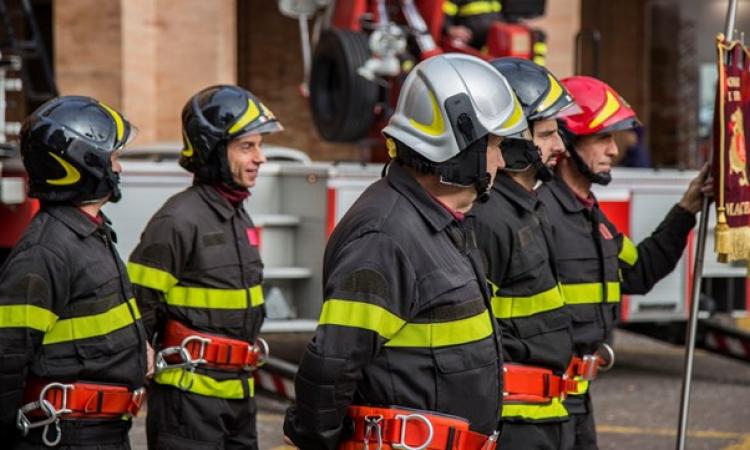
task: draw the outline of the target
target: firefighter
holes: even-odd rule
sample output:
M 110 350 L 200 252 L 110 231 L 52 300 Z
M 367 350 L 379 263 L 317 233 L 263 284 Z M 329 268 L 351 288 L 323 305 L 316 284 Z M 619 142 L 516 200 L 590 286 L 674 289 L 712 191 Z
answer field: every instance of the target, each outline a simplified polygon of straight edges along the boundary
M 481 49 L 485 44 L 488 32 L 493 22 L 502 20 L 501 14 L 502 6 L 500 0 L 444 0 L 443 5 L 443 11 L 444 15 L 443 28 L 445 35 L 477 49 Z
M 591 190 L 593 184 L 607 185 L 611 180 L 611 165 L 618 152 L 613 136 L 618 131 L 634 129 L 640 125 L 634 111 L 610 86 L 598 80 L 580 75 L 561 80 L 580 108 L 581 112 L 561 118 L 560 129 L 567 150 L 556 167 L 557 176 L 539 189 L 539 194 L 549 213 L 550 220 L 555 226 L 554 248 L 563 295 L 572 320 L 576 356 L 567 373 L 579 381 L 577 395 L 570 395 L 565 403 L 571 418 L 564 426 L 566 435 L 573 439 L 575 449 L 597 449 L 593 411 L 588 386 L 602 364 L 612 364 L 614 355 L 606 344 L 611 337 L 619 312 L 620 294 L 645 294 L 661 279 L 673 270 L 684 250 L 688 235 L 695 224 L 695 215 L 701 208 L 703 195 L 712 196 L 711 179 L 706 180 L 707 166 L 692 181 L 680 201 L 671 209 L 652 235 L 636 245 L 615 227 L 602 211 Z
M 267 161 L 262 148 L 263 135 L 284 129 L 271 111 L 251 93 L 237 86 L 219 85 L 203 89 L 188 100 L 182 111 L 183 148 L 179 164 L 194 175 L 194 185 L 170 198 L 150 220 L 128 265 L 148 336 L 155 344 L 155 374 L 150 389 L 147 435 L 149 448 L 191 450 L 217 446 L 224 449 L 258 449 L 253 370 L 262 363 L 268 349 L 258 334 L 264 319 L 263 268 L 258 249 L 258 234 L 243 205 L 256 183 L 259 167 Z
M 553 167 L 565 148 L 558 133 L 556 119 L 571 112 L 575 105 L 571 97 L 552 74 L 544 68 L 530 61 L 516 58 L 501 58 L 490 62 L 509 82 L 522 106 L 532 133 L 533 141 L 506 138 L 501 145 L 505 168 L 498 172 L 488 202 L 475 207 L 471 212 L 476 220 L 477 239 L 486 264 L 493 311 L 502 332 L 505 373 L 501 444 L 503 449 L 569 449 L 562 441 L 562 423 L 569 418 L 562 400 L 575 385 L 564 378 L 573 353 L 573 341 L 570 317 L 567 313 L 560 288 L 552 243 L 552 225 L 545 209 L 534 190 L 538 182 L 551 180 Z
M 324 257 L 324 301 L 316 334 L 303 355 L 295 381 L 296 402 L 287 412 L 284 429 L 289 441 L 301 449 L 352 449 L 370 445 L 389 449 L 404 444 L 417 448 L 467 449 L 494 448 L 501 390 L 500 370 L 502 365 L 500 336 L 492 317 L 474 234 L 463 219 L 477 197 L 484 200 L 497 168 L 503 165 L 498 145 L 502 138 L 526 131 L 526 122 L 509 86 L 498 72 L 485 62 L 467 55 L 447 54 L 424 60 L 409 73 L 401 91 L 395 113 L 383 131 L 392 159 L 384 178 L 370 186 L 353 205 L 331 235 Z
M 132 417 L 140 408 L 146 371 L 146 338 L 124 265 L 114 246 L 114 234 L 101 211 L 103 204 L 120 200 L 118 158 L 135 130 L 119 112 L 89 97 L 63 96 L 46 102 L 25 120 L 20 135 L 20 151 L 29 179 L 29 196 L 40 199 L 40 209 L 0 270 L 0 438 L 4 449 L 129 449 L 128 434 Z

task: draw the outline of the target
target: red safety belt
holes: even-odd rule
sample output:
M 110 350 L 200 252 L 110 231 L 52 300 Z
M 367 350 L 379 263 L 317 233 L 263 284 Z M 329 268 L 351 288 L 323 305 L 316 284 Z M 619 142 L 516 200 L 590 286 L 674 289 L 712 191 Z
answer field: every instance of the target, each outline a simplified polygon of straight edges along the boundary
M 354 422 L 354 433 L 350 438 L 339 444 L 339 450 L 360 450 L 371 445 L 376 449 L 381 447 L 383 450 L 416 448 L 428 450 L 495 450 L 498 434 L 489 436 L 469 430 L 469 421 L 457 417 L 416 410 L 384 407 L 352 406 L 347 409 L 347 416 Z
M 259 338 L 257 344 L 251 344 L 245 341 L 201 332 L 192 329 L 175 320 L 168 320 L 160 344 L 163 349 L 175 348 L 179 349 L 184 348 L 189 355 L 191 360 L 196 364 L 206 364 L 220 369 L 239 370 L 253 370 L 263 364 L 268 351 L 265 341 Z M 179 361 L 183 355 L 179 352 L 164 352 L 166 361 L 170 363 L 188 361 Z
M 548 403 L 554 398 L 564 399 L 568 393 L 576 392 L 578 384 L 575 380 L 569 379 L 567 375 L 561 376 L 554 374 L 552 370 L 534 366 L 509 363 L 505 363 L 503 367 L 503 402 Z

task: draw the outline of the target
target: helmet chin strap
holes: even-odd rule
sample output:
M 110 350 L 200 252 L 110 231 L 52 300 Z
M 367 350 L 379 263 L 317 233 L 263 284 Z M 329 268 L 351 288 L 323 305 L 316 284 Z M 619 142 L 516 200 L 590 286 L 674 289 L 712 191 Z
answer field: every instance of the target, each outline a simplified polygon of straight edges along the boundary
M 580 173 L 584 175 L 587 179 L 593 183 L 605 186 L 609 184 L 612 180 L 610 171 L 598 173 L 593 172 L 587 164 L 583 160 L 575 149 L 569 149 L 568 151 L 576 166 Z

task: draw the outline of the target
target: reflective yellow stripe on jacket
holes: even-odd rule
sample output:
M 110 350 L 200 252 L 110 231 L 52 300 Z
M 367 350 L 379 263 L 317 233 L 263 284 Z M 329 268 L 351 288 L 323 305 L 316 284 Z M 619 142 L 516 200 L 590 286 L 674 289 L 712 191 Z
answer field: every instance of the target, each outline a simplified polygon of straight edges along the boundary
M 494 316 L 499 319 L 506 319 L 524 317 L 528 317 L 539 313 L 556 309 L 565 305 L 560 287 L 556 285 L 555 287 L 537 294 L 525 297 L 514 297 L 494 295 L 497 291 L 497 286 L 488 281 L 491 286 L 493 294 L 491 299 Z
M 154 380 L 158 383 L 164 385 L 169 385 L 192 393 L 211 397 L 229 399 L 242 399 L 246 397 L 242 379 L 217 380 L 205 375 L 180 369 L 167 369 L 154 376 Z M 254 379 L 251 375 L 246 381 L 247 385 L 247 392 L 250 397 L 254 397 Z
M 554 398 L 550 403 L 541 405 L 537 404 L 526 404 L 504 403 L 502 407 L 502 416 L 505 420 L 514 418 L 533 421 L 536 420 L 543 420 L 553 418 L 563 418 L 568 416 L 568 412 L 563 403 L 560 399 Z
M 600 303 L 603 301 L 602 290 L 602 283 L 580 283 L 576 284 L 561 284 L 565 304 L 577 304 Z M 616 303 L 620 301 L 620 282 L 607 282 L 607 303 Z
M 51 329 L 45 335 L 43 341 L 44 345 L 94 337 L 108 334 L 132 324 L 141 317 L 134 298 L 127 302 L 120 304 L 103 313 L 58 320 Z
M 394 314 L 379 306 L 362 302 L 337 299 L 329 299 L 324 302 L 319 321 L 319 325 L 338 325 L 365 329 L 375 332 L 387 340 L 386 347 L 439 347 L 463 344 L 483 339 L 492 335 L 493 331 L 490 314 L 486 311 L 474 316 L 453 321 L 422 324 L 418 323 L 408 323 Z
M 169 272 L 130 261 L 127 265 L 128 274 L 132 283 L 163 292 L 168 292 L 171 288 L 177 284 L 178 280 Z
M 264 304 L 262 285 L 256 285 L 246 289 L 225 289 L 198 287 L 178 286 L 178 280 L 169 272 L 133 262 L 128 262 L 128 273 L 132 282 L 139 285 L 166 293 L 166 303 L 175 306 L 195 308 L 226 309 L 247 309 L 249 297 L 251 306 L 255 307 Z
M 457 15 L 462 16 L 468 16 L 481 14 L 496 13 L 500 12 L 502 8 L 500 1 L 494 0 L 496 1 L 473 1 L 459 7 L 458 6 Z
M 246 289 L 223 289 L 196 287 L 175 286 L 166 293 L 166 303 L 170 305 L 177 306 L 195 308 L 226 309 L 246 309 L 248 306 L 248 298 L 250 298 L 250 304 L 254 307 L 264 304 L 264 299 L 261 285 L 257 285 Z
M 0 308 L 0 328 L 29 328 L 46 333 L 51 329 L 58 320 L 58 316 L 51 311 L 34 305 L 2 305 Z
M 623 236 L 623 242 L 622 248 L 618 256 L 619 259 L 629 265 L 632 266 L 637 262 L 638 258 L 638 251 L 635 245 L 627 236 Z

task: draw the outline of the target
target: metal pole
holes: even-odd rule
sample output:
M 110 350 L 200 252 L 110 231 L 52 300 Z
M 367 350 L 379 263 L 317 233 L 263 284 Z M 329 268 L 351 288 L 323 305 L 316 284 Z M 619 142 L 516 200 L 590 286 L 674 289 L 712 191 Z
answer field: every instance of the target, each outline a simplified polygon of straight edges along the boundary
M 705 250 L 705 245 L 708 226 L 709 206 L 708 198 L 703 198 L 696 250 L 696 257 L 693 272 L 693 283 L 691 289 L 691 305 L 686 342 L 685 363 L 681 400 L 676 450 L 685 450 L 688 421 L 692 374 L 693 370 L 699 306 L 699 301 Z M 730 0 L 727 13 L 724 33 L 728 42 L 732 40 L 736 19 L 737 0 Z M 715 153 L 722 149 L 713 149 Z

